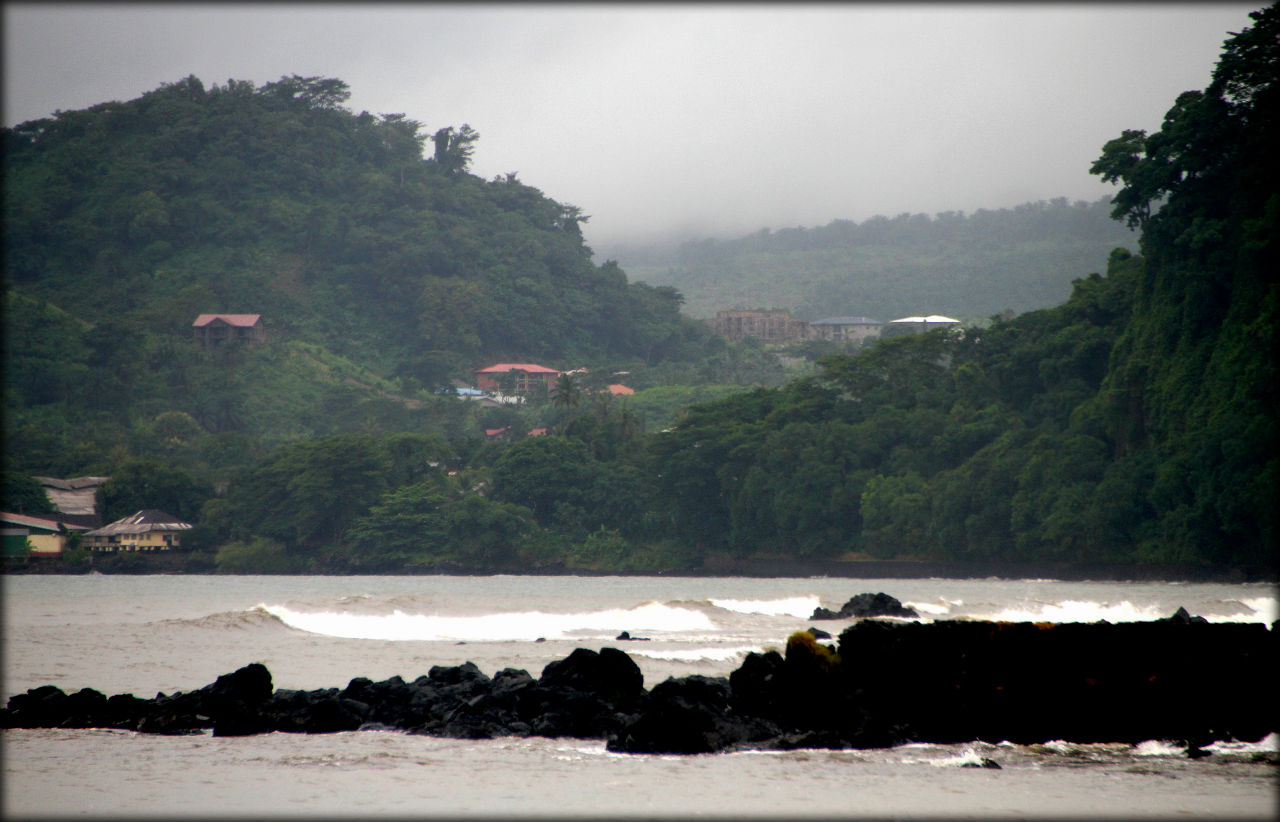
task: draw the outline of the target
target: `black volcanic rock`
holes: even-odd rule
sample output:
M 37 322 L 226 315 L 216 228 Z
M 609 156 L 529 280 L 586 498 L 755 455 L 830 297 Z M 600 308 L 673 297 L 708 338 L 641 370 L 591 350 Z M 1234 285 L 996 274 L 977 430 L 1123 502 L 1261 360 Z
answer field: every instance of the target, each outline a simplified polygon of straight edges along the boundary
M 915 610 L 905 606 L 898 599 L 881 592 L 876 594 L 868 593 L 858 594 L 847 601 L 840 610 L 835 612 L 823 607 L 817 607 L 809 619 L 820 620 L 875 617 L 883 616 L 914 618 L 920 616 Z
M 606 647 L 597 652 L 582 648 L 576 649 L 565 659 L 554 661 L 545 666 L 538 684 L 545 688 L 566 688 L 591 694 L 616 707 L 631 706 L 643 692 L 643 675 L 636 663 L 625 653 L 617 649 Z
M 128 693 L 110 697 L 87 687 L 69 695 L 51 684 L 11 697 L 0 713 L 0 728 L 118 728 L 153 734 L 237 736 L 267 732 L 322 733 L 378 729 L 468 739 L 531 735 L 604 739 L 613 752 L 693 754 L 741 749 L 852 748 L 886 747 L 909 741 L 951 743 L 978 740 L 1027 744 L 1057 739 L 1083 743 L 1183 739 L 1192 758 L 1217 739 L 1258 740 L 1280 728 L 1273 690 L 1278 634 L 1261 624 L 1202 622 L 1180 613 L 1173 618 L 1141 623 L 1023 623 L 952 620 L 930 623 L 859 620 L 841 632 L 836 650 L 802 630 L 787 639 L 786 652 L 751 653 L 729 677 L 690 676 L 667 679 L 646 693 L 639 667 L 621 650 L 579 650 L 546 666 L 540 678 L 510 667 L 489 678 L 473 664 L 439 667 L 409 683 L 397 676 L 377 683 L 359 676 L 342 689 L 270 690 L 270 673 L 261 665 L 249 665 L 198 690 L 140 699 Z
M 638 753 L 691 754 L 720 752 L 754 742 L 766 743 L 780 734 L 776 726 L 759 718 L 739 714 L 730 707 L 730 684 L 727 678 L 692 675 L 687 677 L 666 679 L 652 690 L 648 704 L 640 715 L 608 739 L 607 748 L 612 751 Z

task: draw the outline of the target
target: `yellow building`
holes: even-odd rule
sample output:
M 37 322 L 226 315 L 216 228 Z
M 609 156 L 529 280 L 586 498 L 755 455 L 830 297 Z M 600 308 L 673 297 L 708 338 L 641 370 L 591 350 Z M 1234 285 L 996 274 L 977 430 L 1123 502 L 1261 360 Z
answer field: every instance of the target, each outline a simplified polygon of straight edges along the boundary
M 165 551 L 180 547 L 181 532 L 191 529 L 192 525 L 156 509 L 146 509 L 98 529 L 87 532 L 83 539 L 82 545 L 94 552 L 140 551 Z
M 70 532 L 89 530 L 84 526 L 60 522 L 53 519 L 5 512 L 0 515 L 0 533 L 3 537 L 5 557 L 60 557 L 65 550 Z

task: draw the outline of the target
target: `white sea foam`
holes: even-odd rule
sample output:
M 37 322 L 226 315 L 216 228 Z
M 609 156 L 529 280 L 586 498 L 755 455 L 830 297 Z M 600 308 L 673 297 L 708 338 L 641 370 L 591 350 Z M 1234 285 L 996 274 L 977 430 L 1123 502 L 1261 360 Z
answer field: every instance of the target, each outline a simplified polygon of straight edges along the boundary
M 983 763 L 983 758 L 973 747 L 967 747 L 957 755 L 935 759 L 928 760 L 930 764 L 936 767 L 963 767 L 967 766 L 972 767 L 976 766 L 981 767 Z
M 904 605 L 912 608 L 918 612 L 936 616 L 949 614 L 952 607 L 948 604 L 940 604 L 925 602 L 912 601 L 903 603 Z
M 1018 622 L 1090 623 L 1105 620 L 1111 622 L 1149 621 L 1170 616 L 1165 606 L 1155 605 L 1137 606 L 1127 600 L 1113 603 L 1093 601 L 1064 600 L 1057 602 L 1030 603 L 1004 609 L 991 616 L 992 620 Z
M 1210 621 L 1226 621 L 1263 622 L 1269 624 L 1280 618 L 1280 607 L 1277 602 L 1277 598 L 1273 596 L 1262 596 L 1258 597 L 1242 598 L 1237 601 L 1251 610 L 1252 614 L 1244 614 L 1217 618 L 1206 616 Z
M 1254 753 L 1280 752 L 1280 736 L 1273 732 L 1257 742 L 1230 742 L 1220 741 L 1204 746 L 1203 750 L 1215 753 L 1249 754 Z
M 690 662 L 721 662 L 744 658 L 749 652 L 760 652 L 759 646 L 737 646 L 735 647 L 701 647 L 685 649 L 655 648 L 627 648 L 628 652 L 633 656 L 642 656 L 648 658 L 667 661 Z
M 1187 746 L 1164 740 L 1147 740 L 1135 745 L 1132 753 L 1136 756 L 1180 756 L 1185 754 Z
M 811 595 L 780 599 L 764 600 L 711 599 L 711 604 L 719 608 L 739 613 L 778 616 L 791 616 L 806 620 L 821 603 L 819 596 Z
M 1152 604 L 1138 605 L 1126 600 L 1114 602 L 1083 600 L 1065 600 L 1056 602 L 1027 603 L 1006 608 L 991 615 L 991 620 L 1018 622 L 1088 623 L 1103 620 L 1110 622 L 1138 622 L 1168 618 L 1174 610 L 1166 604 Z M 1208 622 L 1263 622 L 1268 624 L 1276 619 L 1277 606 L 1275 597 L 1263 597 L 1233 600 L 1249 612 L 1244 614 L 1234 607 L 1231 613 L 1217 613 L 1207 610 L 1192 615 L 1203 616 Z
M 357 614 L 326 611 L 314 612 L 298 611 L 285 606 L 260 604 L 257 608 L 275 616 L 290 627 L 311 633 L 343 638 L 400 641 L 509 641 L 570 638 L 578 632 L 679 632 L 716 629 L 709 617 L 698 611 L 652 603 L 628 609 L 614 609 L 582 613 L 511 612 L 466 616 L 445 616 L 410 613 L 397 610 L 389 614 Z

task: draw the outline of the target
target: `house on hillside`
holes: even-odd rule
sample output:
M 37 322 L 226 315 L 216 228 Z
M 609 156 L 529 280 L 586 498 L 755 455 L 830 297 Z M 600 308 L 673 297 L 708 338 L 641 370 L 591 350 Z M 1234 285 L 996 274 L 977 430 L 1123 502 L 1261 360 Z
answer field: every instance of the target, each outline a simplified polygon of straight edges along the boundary
M 38 476 L 32 478 L 41 484 L 57 513 L 45 517 L 69 524 L 96 528 L 102 525 L 102 518 L 96 507 L 96 494 L 98 487 L 107 481 L 110 477 L 100 476 L 89 476 L 66 479 Z
M 635 394 L 635 390 L 623 384 L 609 384 L 606 389 L 611 395 L 618 396 L 629 396 Z
M 3 556 L 7 558 L 54 558 L 62 556 L 67 546 L 68 539 L 72 532 L 85 532 L 89 530 L 87 526 L 64 523 L 47 517 L 26 515 L 5 512 L 0 514 L 0 534 L 3 540 Z
M 537 364 L 499 363 L 473 371 L 477 388 L 483 391 L 501 391 L 507 375 L 511 375 L 512 381 L 511 388 L 516 393 L 525 393 L 541 385 L 551 392 L 561 372 Z
M 202 349 L 206 350 L 228 342 L 250 345 L 256 345 L 266 341 L 266 331 L 260 314 L 200 314 L 193 323 L 195 339 Z
M 164 551 L 179 548 L 182 532 L 192 529 L 192 525 L 157 509 L 145 509 L 101 528 L 84 533 L 83 545 L 93 552 L 139 551 Z
M 832 317 L 809 322 L 812 338 L 842 342 L 859 342 L 879 335 L 884 324 L 876 320 L 860 316 L 850 316 L 848 317 Z

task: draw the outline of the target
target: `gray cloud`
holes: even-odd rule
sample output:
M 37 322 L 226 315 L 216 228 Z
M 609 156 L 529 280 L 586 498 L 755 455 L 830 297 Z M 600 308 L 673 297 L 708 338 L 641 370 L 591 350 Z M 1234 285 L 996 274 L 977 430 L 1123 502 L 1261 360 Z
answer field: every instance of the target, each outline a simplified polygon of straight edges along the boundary
M 125 100 L 193 73 L 209 85 L 232 78 L 263 83 L 291 73 L 342 78 L 352 87 L 351 109 L 403 113 L 431 128 L 469 123 L 482 134 L 472 170 L 487 177 L 512 171 L 557 200 L 578 205 L 591 215 L 587 237 L 596 246 L 668 232 L 723 234 L 901 213 L 996 208 L 1060 196 L 1093 199 L 1111 190 L 1086 172 L 1104 142 L 1127 128 L 1155 129 L 1179 92 L 1205 86 L 1227 33 L 1246 27 L 1252 4 L 1035 4 L 677 5 L 284 5 L 10 4 L 4 6 L 4 123 L 8 125 L 109 100 Z

